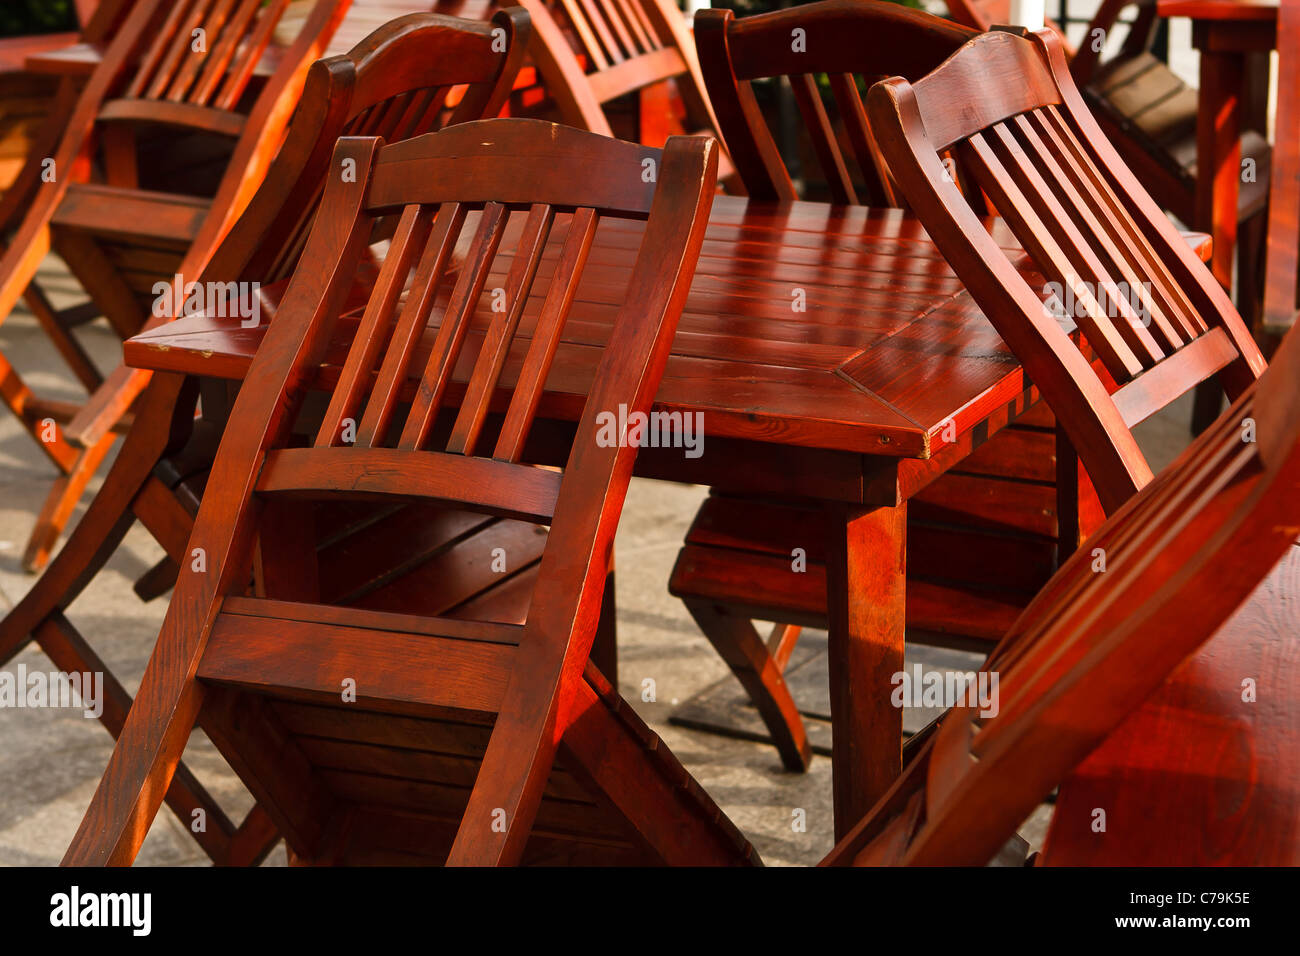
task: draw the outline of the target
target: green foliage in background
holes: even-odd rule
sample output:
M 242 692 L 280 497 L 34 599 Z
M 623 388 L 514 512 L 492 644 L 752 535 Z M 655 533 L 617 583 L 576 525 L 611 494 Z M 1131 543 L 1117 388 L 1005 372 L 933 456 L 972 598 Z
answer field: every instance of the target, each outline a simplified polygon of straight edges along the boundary
M 63 32 L 76 30 L 78 25 L 73 0 L 4 0 L 0 5 L 0 37 Z

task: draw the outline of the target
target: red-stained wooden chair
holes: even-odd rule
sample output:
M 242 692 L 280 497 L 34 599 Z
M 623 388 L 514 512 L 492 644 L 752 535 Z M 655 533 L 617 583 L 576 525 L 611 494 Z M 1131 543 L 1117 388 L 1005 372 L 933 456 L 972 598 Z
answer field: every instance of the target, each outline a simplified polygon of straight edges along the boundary
M 875 0 L 826 0 L 786 10 L 738 19 L 727 9 L 700 10 L 694 21 L 695 42 L 702 76 L 721 131 L 746 192 L 753 199 L 790 202 L 800 197 L 754 94 L 753 81 L 782 77 L 790 84 L 806 133 L 828 185 L 830 202 L 842 204 L 898 205 L 886 179 L 882 181 L 858 85 L 888 75 L 923 76 L 974 35 L 974 31 L 926 13 Z M 817 76 L 827 75 L 830 101 L 818 91 Z
M 1151 471 L 1130 429 L 1213 375 L 1235 400 L 1267 364 L 1226 294 L 1119 157 L 1085 105 L 1070 76 L 1059 40 L 1047 30 L 1025 37 L 998 32 L 977 36 L 928 77 L 913 85 L 898 77 L 874 86 L 867 102 L 878 142 L 898 188 L 977 303 L 1015 353 L 1078 450 L 1108 514 L 1150 481 Z M 1005 251 L 997 247 L 939 159 L 940 151 L 952 149 L 997 212 L 1008 223 L 1046 284 L 1032 289 Z
M 613 537 L 637 450 L 601 437 L 609 409 L 649 410 L 702 243 L 716 178 L 716 146 L 708 139 L 672 139 L 662 152 L 535 120 L 501 119 L 464 124 L 386 148 L 369 137 L 341 139 L 332 168 L 355 163 L 357 182 L 332 177 L 298 268 L 238 398 L 188 547 L 206 556 L 206 571 L 183 574 L 126 726 L 65 863 L 130 863 L 158 806 L 159 794 L 201 710 L 209 733 L 283 831 L 296 858 L 304 862 L 436 861 L 457 864 L 509 864 L 523 861 L 744 863 L 755 858 L 750 847 L 589 662 Z M 507 625 L 485 607 L 468 616 L 404 614 L 317 603 L 310 550 L 297 548 L 275 513 L 299 515 L 303 500 L 377 498 L 442 502 L 550 527 L 525 621 Z M 563 470 L 526 464 L 524 448 L 596 228 L 604 217 L 647 219 L 642 247 Z M 290 430 L 318 367 L 377 217 L 398 212 L 400 222 L 311 446 L 287 447 Z M 284 592 L 242 597 L 260 532 L 262 551 L 296 570 Z M 440 288 L 462 230 L 473 237 L 449 294 Z M 492 311 L 483 294 L 493 268 L 505 269 L 504 311 Z M 538 270 L 551 233 L 564 235 L 552 267 Z M 515 388 L 502 395 L 502 372 L 515 361 Z M 497 261 L 502 237 L 515 226 L 506 265 Z M 440 313 L 432 342 L 423 337 L 433 309 Z M 515 340 L 528 312 L 528 340 Z
M 1075 52 L 1059 26 L 1050 22 L 1046 25 L 1056 33 L 1070 62 L 1071 73 L 1107 137 L 1147 192 L 1162 206 L 1186 224 L 1195 221 L 1197 90 L 1180 80 L 1170 67 L 1150 52 L 1159 22 L 1155 0 L 1103 0 L 1087 27 L 1082 45 Z M 1266 206 L 1270 153 L 1268 141 L 1259 132 L 1249 131 L 1242 136 L 1242 157 L 1255 162 L 1255 176 L 1241 184 L 1238 218 L 1243 222 L 1259 214 Z M 956 20 L 983 31 L 1010 22 L 1008 0 L 948 0 L 948 7 Z M 1119 27 L 1126 12 L 1134 15 L 1118 51 L 1103 61 L 1101 48 Z M 1240 261 L 1244 275 L 1256 271 L 1248 242 L 1243 244 Z
M 343 134 L 378 134 L 393 142 L 453 124 L 496 114 L 509 95 L 527 47 L 528 15 L 516 6 L 482 22 L 430 14 L 409 15 L 387 23 L 348 53 L 317 61 L 309 71 L 300 106 L 265 181 L 204 271 L 203 281 L 256 283 L 268 288 L 263 319 L 274 313 L 272 290 L 287 280 L 298 260 L 330 168 L 335 142 Z M 144 600 L 166 591 L 175 582 L 219 436 L 209 420 L 195 424 L 198 383 L 160 375 L 147 386 L 122 448 L 87 511 L 35 585 L 0 622 L 0 664 L 10 659 L 33 640 L 66 672 L 103 671 L 108 702 L 102 718 L 107 730 L 119 734 L 132 699 L 66 615 L 67 610 L 138 519 L 169 555 L 135 585 Z M 182 763 L 167 793 L 167 802 L 188 827 L 193 808 L 204 808 L 211 826 L 194 836 L 216 862 L 252 862 L 279 837 L 260 809 L 237 829 Z M 503 530 L 494 525 L 474 534 L 475 523 L 456 516 L 413 516 L 408 508 L 377 516 L 373 508 L 356 522 L 399 524 L 406 532 L 388 548 L 389 563 L 410 562 L 412 546 L 440 556 L 448 546 L 468 548 Z M 357 571 L 352 578 L 338 570 L 324 585 L 330 595 L 377 598 L 376 589 L 365 591 L 363 570 L 375 571 L 350 542 L 346 525 L 335 527 L 321 558 L 331 568 Z M 476 596 L 468 581 L 444 579 L 428 587 L 451 607 Z M 372 281 L 377 267 L 368 260 L 358 275 L 362 283 Z M 511 549 L 515 560 L 524 564 L 524 547 Z
M 1272 365 L 1182 456 L 1114 514 L 1089 543 L 1062 568 L 987 660 L 983 671 L 998 675 L 996 708 L 957 705 L 930 728 L 896 784 L 826 858 L 825 865 L 983 865 L 993 858 L 1035 807 L 1246 601 L 1293 600 L 1296 596 L 1255 589 L 1294 544 L 1300 523 L 1300 335 L 1289 335 Z M 1236 830 L 1248 826 L 1250 803 L 1236 807 Z M 1160 839 L 1173 842 L 1201 836 L 1171 830 Z M 1275 740 L 1276 747 L 1295 747 L 1295 740 Z M 1238 762 L 1243 784 L 1251 769 Z M 905 105 L 910 91 L 895 90 Z M 924 86 L 913 89 L 924 103 Z
M 717 136 L 717 124 L 701 78 L 694 48 L 682 14 L 670 0 L 519 0 L 531 16 L 534 29 L 531 56 L 564 124 L 606 135 L 614 135 L 604 109 L 615 100 L 633 93 L 641 93 L 640 122 L 635 138 L 647 145 L 660 146 L 671 133 L 683 132 Z M 671 117 L 666 83 L 674 83 L 686 115 L 678 120 Z M 725 154 L 720 156 L 724 181 L 732 173 Z
M 318 0 L 276 70 L 255 96 L 249 89 L 253 73 L 289 0 L 180 0 L 143 0 L 131 7 L 81 94 L 57 148 L 50 157 L 31 156 L 43 178 L 0 263 L 0 318 L 8 316 L 50 248 L 57 251 L 116 331 L 125 338 L 149 323 L 171 318 L 152 316 L 156 282 L 178 274 L 193 282 L 255 191 L 275 154 L 311 62 L 320 55 L 351 0 Z M 35 396 L 5 359 L 0 358 L 4 402 L 24 422 L 60 474 L 38 517 L 23 559 L 29 571 L 42 567 L 86 485 L 114 440 L 114 434 L 149 375 L 120 366 L 104 378 L 82 350 L 65 324 L 45 322 L 46 330 L 92 396 L 84 406 L 50 403 Z M 212 198 L 142 188 L 136 138 L 151 127 L 204 135 L 234 143 Z M 91 179 L 97 159 L 104 173 L 102 182 Z
M 858 88 L 890 72 L 918 78 L 933 69 L 977 32 L 926 13 L 872 0 L 825 0 L 787 10 L 738 19 L 728 10 L 703 10 L 695 18 L 695 38 L 708 91 L 747 193 L 753 198 L 786 202 L 801 198 L 756 101 L 752 83 L 774 77 L 787 78 L 834 203 L 897 205 L 897 197 L 879 158 Z M 787 770 L 804 771 L 812 757 L 806 730 L 783 674 L 803 627 L 827 627 L 825 555 L 808 544 L 828 538 L 808 532 L 826 521 L 823 510 L 796 502 L 759 499 L 714 490 L 695 516 L 670 578 L 670 592 L 679 597 L 754 701 Z M 1017 425 L 992 438 L 979 455 L 984 464 L 943 476 L 909 505 L 909 588 L 907 616 L 910 640 L 963 647 L 990 648 L 1047 579 L 1055 565 L 1058 531 L 1069 540 L 1068 521 L 1058 522 L 1053 490 L 1020 462 L 1026 446 L 1050 456 L 1054 435 L 1035 420 L 1033 427 Z M 991 567 L 1017 583 L 994 593 L 987 584 Z M 755 628 L 754 620 L 776 622 L 766 642 Z M 794 570 L 791 557 L 796 547 L 804 550 L 807 568 Z M 1043 498 L 1047 507 L 1024 509 L 1025 497 Z M 829 97 L 820 93 L 816 76 L 826 74 Z M 953 560 L 953 541 L 961 541 L 962 563 Z

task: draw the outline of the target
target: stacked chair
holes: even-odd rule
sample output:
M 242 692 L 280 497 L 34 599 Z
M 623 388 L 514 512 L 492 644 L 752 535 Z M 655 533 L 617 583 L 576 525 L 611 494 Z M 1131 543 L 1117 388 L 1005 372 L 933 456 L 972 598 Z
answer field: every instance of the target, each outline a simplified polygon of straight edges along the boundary
M 145 0 L 131 5 L 71 110 L 56 149 L 46 156 L 34 151 L 19 183 L 33 185 L 30 200 L 8 215 L 9 247 L 0 261 L 0 321 L 27 291 L 47 251 L 57 251 L 94 302 L 93 309 L 58 315 L 38 301 L 34 310 L 53 343 L 91 397 L 81 406 L 43 400 L 27 387 L 7 359 L 0 357 L 4 401 L 59 471 L 29 540 L 23 561 L 29 571 L 43 567 L 87 484 L 108 451 L 148 376 L 120 366 L 104 377 L 72 334 L 76 324 L 101 313 L 123 339 L 165 318 L 153 315 L 157 281 L 194 281 L 261 183 L 299 96 L 309 65 L 322 54 L 350 0 L 319 0 L 269 77 L 255 87 L 256 72 L 289 0 L 208 4 L 205 0 Z M 221 175 L 210 197 L 151 188 L 139 161 L 141 141 L 149 131 L 162 128 L 171 143 L 189 133 L 220 143 Z M 194 160 L 199 166 L 213 158 L 210 147 Z

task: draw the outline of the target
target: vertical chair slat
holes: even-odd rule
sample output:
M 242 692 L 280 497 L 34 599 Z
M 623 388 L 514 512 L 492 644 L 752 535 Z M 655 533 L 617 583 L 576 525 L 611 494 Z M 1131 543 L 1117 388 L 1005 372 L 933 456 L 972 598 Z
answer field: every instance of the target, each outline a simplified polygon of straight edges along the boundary
M 531 207 L 513 258 L 504 289 L 506 310 L 493 314 L 463 402 L 456 418 L 446 451 L 472 456 L 528 297 L 528 293 L 537 272 L 555 214 L 549 205 L 538 204 Z
M 1172 353 L 1187 341 L 1165 313 L 1162 302 L 1153 293 L 1154 285 L 1141 279 L 1138 265 L 1117 246 L 1113 227 L 1102 224 L 1092 203 L 1079 193 L 1073 181 L 1057 162 L 1055 156 L 1039 136 L 1024 114 L 1012 120 L 1021 141 L 1044 167 L 1044 180 L 1054 187 L 1063 204 L 1077 211 L 1081 220 L 1079 228 L 1090 237 L 1097 253 L 1121 278 L 1139 298 L 1161 342 L 1162 350 Z
M 1074 274 L 1064 253 L 1045 225 L 1033 211 L 1029 203 L 981 135 L 975 133 L 958 148 L 965 163 L 1036 264 L 1064 289 L 1068 288 L 1085 309 L 1085 315 L 1079 318 L 1079 324 L 1110 374 L 1117 382 L 1125 382 L 1140 372 L 1143 366 L 1127 344 L 1105 320 L 1101 306 L 1081 278 Z
M 261 10 L 255 28 L 247 37 L 237 59 L 229 71 L 216 97 L 216 104 L 220 109 L 232 110 L 236 107 L 260 59 L 270 43 L 276 26 L 288 5 L 289 0 L 271 0 Z
M 561 0 L 563 6 L 583 49 L 591 61 L 591 65 L 599 70 L 608 68 L 611 63 L 605 55 L 595 35 L 586 15 L 578 5 L 578 0 Z
M 195 49 L 196 38 L 191 36 L 189 47 L 174 78 L 163 95 L 164 99 L 175 102 L 183 102 L 200 71 L 216 50 L 216 46 L 226 36 L 224 28 L 232 7 L 237 0 L 216 0 L 196 29 L 203 30 L 202 49 Z
M 316 447 L 335 446 L 341 444 L 345 423 L 354 418 L 375 367 L 376 361 L 388 339 L 393 312 L 404 287 L 411 265 L 429 232 L 430 220 L 418 205 L 410 205 L 403 210 L 377 282 L 365 308 L 358 332 L 352 342 L 339 382 L 334 391 L 315 440 Z
M 548 291 L 540 312 L 493 455 L 497 460 L 519 462 L 558 344 L 564 321 L 574 297 L 598 224 L 597 212 L 589 208 L 579 208 L 573 214 Z
M 183 58 L 189 53 L 193 30 L 200 25 L 208 7 L 214 0 L 195 0 L 171 41 L 165 54 L 144 94 L 148 99 L 161 99 L 173 79 Z
M 457 203 L 446 203 L 439 207 L 406 301 L 393 334 L 358 430 L 357 445 L 361 447 L 378 447 L 384 440 L 415 350 L 425 329 L 441 282 L 444 277 L 466 217 L 466 207 Z
M 614 5 L 620 14 L 635 38 L 638 52 L 647 53 L 657 49 L 662 45 L 649 22 L 645 19 L 638 0 L 615 0 Z
M 419 449 L 428 436 L 440 408 L 447 387 L 450 383 L 466 336 L 473 321 L 477 305 L 489 275 L 508 217 L 507 209 L 503 204 L 493 202 L 484 206 L 480 223 L 450 298 L 401 436 L 399 447 L 405 449 Z
M 598 4 L 593 0 L 577 0 L 586 14 L 588 23 L 594 31 L 605 52 L 606 58 L 611 65 L 615 65 L 624 61 L 627 57 L 623 50 L 619 47 L 614 38 Z
M 210 50 L 207 60 L 190 95 L 190 101 L 200 105 L 209 105 L 239 47 L 258 8 L 258 4 L 242 0 L 225 28 Z
M 1195 337 L 1209 328 L 1179 283 L 1174 280 L 1172 275 L 1103 175 L 1086 153 L 1073 131 L 1053 106 L 1033 115 L 1057 156 L 1074 175 L 1077 184 L 1085 188 L 1089 197 L 1109 214 L 1110 219 L 1117 227 L 1117 233 L 1140 259 L 1155 285 L 1166 298 L 1167 307 L 1178 319 L 1189 338 Z
M 815 77 L 810 73 L 789 77 L 797 105 L 803 118 L 831 192 L 833 202 L 843 204 L 857 204 L 858 200 L 833 129 L 826 112 Z
M 1094 298 L 1103 295 L 1110 298 L 1120 314 L 1114 315 L 1105 309 L 1099 320 L 1116 330 L 1147 368 L 1163 358 L 1163 353 L 1126 298 L 1120 294 L 1115 281 L 1083 234 L 1079 226 L 1067 213 L 1038 170 L 1043 157 L 1031 156 L 1015 138 L 1006 124 L 999 124 L 991 129 L 991 146 L 1039 218 L 1048 225 L 1067 255 L 1069 263 L 1091 286 Z
M 178 0 L 165 18 L 152 42 L 141 59 L 135 74 L 126 89 L 125 94 L 129 98 L 143 97 L 159 65 L 170 50 L 171 42 L 176 35 L 180 25 L 187 17 L 191 8 L 202 0 Z

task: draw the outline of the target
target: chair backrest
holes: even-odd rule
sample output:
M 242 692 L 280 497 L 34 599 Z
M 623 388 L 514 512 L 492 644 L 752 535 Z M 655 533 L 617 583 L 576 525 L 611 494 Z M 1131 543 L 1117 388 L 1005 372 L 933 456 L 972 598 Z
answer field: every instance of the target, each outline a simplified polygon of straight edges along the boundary
M 1100 130 L 1069 75 L 1058 39 L 1046 30 L 1026 37 L 998 31 L 977 36 L 928 76 L 912 85 L 899 77 L 877 83 L 868 94 L 868 110 L 878 142 L 898 188 L 967 289 L 1023 365 L 1072 440 L 1109 514 L 1151 479 L 1151 471 L 1130 431 L 1133 426 L 1215 373 L 1233 399 L 1265 368 L 1264 359 L 1226 294 L 1130 172 Z M 1024 248 L 1016 262 L 994 240 L 939 160 L 940 151 L 951 149 Z
M 799 197 L 753 91 L 753 80 L 784 77 L 790 86 L 834 203 L 896 204 L 887 176 L 880 175 L 878 157 L 859 90 L 880 77 L 898 75 L 920 79 L 974 35 L 975 31 L 923 12 L 876 0 L 824 0 L 794 8 L 737 19 L 730 9 L 705 9 L 696 14 L 694 32 L 701 69 L 728 151 L 750 197 L 785 202 Z M 842 142 L 817 83 L 825 74 L 846 142 Z
M 674 80 L 694 129 L 688 131 L 715 131 L 717 126 L 701 80 L 698 62 L 681 13 L 670 0 L 520 0 L 533 20 L 532 57 L 566 124 L 611 136 L 612 132 L 602 106 L 617 98 L 667 80 Z M 568 36 L 553 11 L 570 30 Z M 579 48 L 575 51 L 570 35 Z
M 457 123 L 496 116 L 504 105 L 526 53 L 530 27 L 528 14 L 517 6 L 496 12 L 490 21 L 473 21 L 432 13 L 409 14 L 386 23 L 348 52 L 315 62 L 308 73 L 299 107 L 266 179 L 209 262 L 202 281 L 255 281 L 266 285 L 287 278 L 297 263 L 322 194 L 336 141 L 343 135 L 381 136 L 389 144 Z
M 1042 800 L 1243 604 L 1300 535 L 1300 335 L 1290 334 L 1270 367 L 1180 458 L 1106 522 L 1089 543 L 1061 568 L 996 648 L 982 669 L 988 687 L 996 687 L 996 707 L 957 705 L 942 718 L 896 785 L 828 857 L 827 863 L 984 865 Z
M 1262 319 L 1265 330 L 1273 334 L 1283 333 L 1295 326 L 1298 313 L 1297 286 L 1300 281 L 1300 255 L 1296 252 L 1300 239 L 1300 5 L 1290 0 L 1283 0 L 1278 10 L 1277 47 L 1279 53 L 1275 133 L 1270 172 L 1265 282 Z
M 69 183 L 88 179 L 103 134 L 115 128 L 127 132 L 143 124 L 158 124 L 234 138 L 234 147 L 208 213 L 179 270 L 188 278 L 199 276 L 205 263 L 256 190 L 279 145 L 311 63 L 322 54 L 352 0 L 315 0 L 292 43 L 279 52 L 278 64 L 252 100 L 244 95 L 290 0 L 141 0 L 130 6 L 79 97 L 55 154 L 56 180 L 43 186 L 35 201 L 33 215 L 60 203 Z

